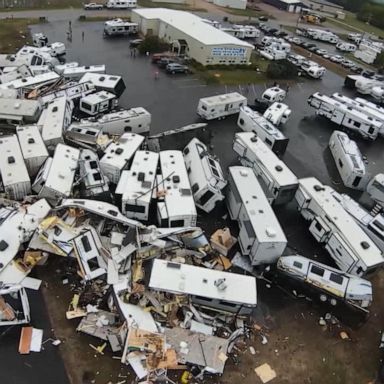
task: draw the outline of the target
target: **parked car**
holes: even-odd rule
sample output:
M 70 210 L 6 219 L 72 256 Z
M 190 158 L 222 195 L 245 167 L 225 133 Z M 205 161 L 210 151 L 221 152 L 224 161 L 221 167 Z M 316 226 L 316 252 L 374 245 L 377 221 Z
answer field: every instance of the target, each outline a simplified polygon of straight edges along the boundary
M 267 22 L 268 21 L 268 17 L 264 16 L 260 16 L 258 19 L 263 22 Z
M 176 62 L 176 58 L 166 57 L 164 57 L 157 61 L 158 68 L 166 68 L 167 65 Z
M 321 56 L 326 55 L 329 53 L 324 49 L 318 49 L 314 52 L 317 54 Z
M 350 68 L 354 66 L 356 64 L 353 61 L 346 59 L 345 60 L 341 62 L 342 66 L 346 68 Z
M 308 50 L 312 52 L 315 52 L 319 49 L 316 45 L 312 47 L 311 48 L 310 46 Z
M 102 10 L 104 6 L 102 5 L 104 4 L 90 3 L 86 3 L 88 4 L 84 4 L 84 9 L 87 10 Z
M 364 70 L 363 68 L 356 65 L 350 68 L 354 73 L 361 74 Z
M 169 63 L 166 67 L 166 71 L 169 73 L 173 74 L 180 73 L 189 73 L 190 71 L 189 67 L 178 63 Z
M 337 63 L 341 63 L 344 59 L 344 57 L 339 55 L 334 55 L 330 57 L 330 60 L 333 62 Z
M 176 54 L 172 52 L 163 52 L 161 53 L 154 53 L 151 58 L 152 63 L 158 63 L 161 59 L 168 58 L 175 58 L 176 56 Z
M 270 35 L 275 35 L 275 33 L 279 31 L 277 28 L 269 28 L 269 30 L 265 32 Z

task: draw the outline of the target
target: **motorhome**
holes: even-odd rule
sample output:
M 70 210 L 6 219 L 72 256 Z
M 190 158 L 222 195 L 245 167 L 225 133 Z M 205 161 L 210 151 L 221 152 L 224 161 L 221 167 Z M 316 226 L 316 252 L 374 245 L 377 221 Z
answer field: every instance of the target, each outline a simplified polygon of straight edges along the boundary
M 42 138 L 41 134 L 37 125 L 31 125 L 29 126 L 18 126 L 16 130 L 17 135 L 22 153 L 30 178 L 33 179 L 37 174 L 39 170 L 48 157 L 49 155 L 44 142 Z
M 40 170 L 34 182 L 33 187 L 34 191 L 36 187 L 41 186 L 39 193 L 39 197 L 47 199 L 52 205 L 57 205 L 60 200 L 71 195 L 74 179 L 78 164 L 80 152 L 78 149 L 62 144 L 57 144 L 54 154 L 53 159 L 48 158 Z
M 264 91 L 261 97 L 262 100 L 267 102 L 271 104 L 275 102 L 280 102 L 284 100 L 286 96 L 286 91 L 282 89 L 277 86 L 271 88 L 269 88 Z
M 193 138 L 183 150 L 184 161 L 186 166 L 193 196 L 197 207 L 208 213 L 212 211 L 218 202 L 224 200 L 224 196 L 222 192 L 227 183 L 224 177 L 222 169 L 218 159 L 209 153 L 206 145 L 196 138 Z
M 197 219 L 197 213 L 186 168 L 184 161 L 182 152 L 174 150 L 160 151 L 160 164 L 161 174 L 157 176 L 157 194 L 158 198 L 157 207 L 157 217 L 160 227 L 180 227 L 195 226 Z
M 61 97 L 65 97 L 70 100 L 74 103 L 78 102 L 80 98 L 84 97 L 96 91 L 95 86 L 90 82 L 84 82 L 82 83 L 66 85 L 61 87 L 57 90 L 44 94 L 44 96 L 40 97 L 42 104 L 46 104 L 53 101 L 55 99 Z
M 203 267 L 158 259 L 153 261 L 149 283 L 149 288 L 154 291 L 167 292 L 183 296 L 188 295 L 194 305 L 208 308 L 212 310 L 227 313 L 236 314 L 240 316 L 250 315 L 257 305 L 257 290 L 255 277 L 220 271 Z
M 103 199 L 103 195 L 107 198 L 109 194 L 109 189 L 108 180 L 102 173 L 97 153 L 89 149 L 83 149 L 80 151 L 79 162 L 79 172 L 81 187 L 83 193 L 82 195 L 90 198 L 94 198 Z
M 357 133 L 366 139 L 374 140 L 376 139 L 381 128 L 382 123 L 379 121 L 370 117 L 364 113 L 337 101 L 334 99 L 316 92 L 308 98 L 308 104 L 312 107 L 316 109 L 316 115 L 323 116 L 325 117 L 334 123 L 353 132 Z
M 241 107 L 247 105 L 247 98 L 236 92 L 202 98 L 199 101 L 197 109 L 197 114 L 202 118 L 206 120 L 218 119 L 225 118 L 226 116 L 239 113 Z
M 35 123 L 37 122 L 41 114 L 42 110 L 42 106 L 40 101 L 34 100 L 6 98 L 0 98 L 0 123 L 3 124 L 12 126 Z
M 137 34 L 138 32 L 138 24 L 123 20 L 118 18 L 119 19 L 109 20 L 104 23 L 104 32 L 103 30 L 104 35 L 109 37 L 112 36 L 119 36 L 124 35 L 128 36 Z
M 372 286 L 369 281 L 361 278 L 341 271 L 314 260 L 309 259 L 299 255 L 291 255 L 289 256 L 282 256 L 277 263 L 277 270 L 284 275 L 307 286 L 321 302 L 326 302 L 334 306 L 340 303 L 348 304 L 363 311 L 367 311 L 372 302 Z
M 63 141 L 63 135 L 65 131 L 71 123 L 73 110 L 73 102 L 65 97 L 60 97 L 55 99 L 46 105 L 37 124 L 40 127 L 43 140 L 47 147 L 55 145 Z
M 316 178 L 310 177 L 299 180 L 299 187 L 296 193 L 295 198 L 299 211 L 305 220 L 310 222 L 309 230 L 318 243 L 325 245 L 324 246 L 339 268 L 343 271 L 354 275 L 361 276 L 384 264 L 384 259 L 379 249 L 368 236 L 351 217 L 342 206 L 333 196 L 334 191 L 331 187 L 321 184 Z
M 335 161 L 338 171 L 345 186 L 354 189 L 361 190 L 365 190 L 368 181 L 364 161 L 356 142 L 350 139 L 346 133 L 335 130 L 330 137 L 329 146 L 332 155 Z
M 255 174 L 251 168 L 240 166 L 229 167 L 228 183 L 227 204 L 229 215 L 232 220 L 237 220 L 239 225 L 239 232 L 238 239 L 242 255 L 248 255 L 252 265 L 273 264 L 283 253 L 287 244 L 287 240 L 283 231 Z
M 106 7 L 109 9 L 124 9 L 133 8 L 137 7 L 137 0 L 108 0 L 106 4 Z
M 315 40 L 318 40 L 329 43 L 334 44 L 338 43 L 339 39 L 338 36 L 333 33 L 332 32 L 320 29 L 308 29 L 307 32 L 307 36 Z
M 336 45 L 336 49 L 337 49 L 341 51 L 348 52 L 352 52 L 356 51 L 357 47 L 355 44 L 348 43 L 343 41 L 339 41 Z
M 21 200 L 31 193 L 31 183 L 27 168 L 25 164 L 21 149 L 16 135 L 0 137 L 0 172 L 5 193 L 7 197 L 12 200 Z
M 285 124 L 288 120 L 292 112 L 288 105 L 279 102 L 275 102 L 264 112 L 263 116 L 270 122 L 274 125 L 277 126 L 281 124 Z
M 378 173 L 380 174 L 377 174 L 371 179 L 367 185 L 366 190 L 367 192 L 374 201 L 382 207 L 384 207 L 384 174 L 382 173 Z
M 76 79 L 80 79 L 84 74 L 89 73 L 105 74 L 106 70 L 105 65 L 94 65 L 90 66 L 81 66 L 66 68 L 63 70 L 62 75 L 65 79 L 76 80 Z
M 159 158 L 159 154 L 154 152 L 146 151 L 137 151 L 133 158 L 130 170 L 123 171 L 116 189 L 115 193 L 121 197 L 121 210 L 123 214 L 129 218 L 136 219 L 143 221 L 147 221 L 149 217 L 149 210 L 156 187 L 155 183 Z
M 267 120 L 259 113 L 246 106 L 241 108 L 237 124 L 243 131 L 252 132 L 256 133 L 259 138 L 263 141 L 270 147 L 273 152 L 280 156 L 284 154 L 286 150 L 288 143 L 289 139 L 285 137 L 283 133 Z
M 114 94 L 118 97 L 120 97 L 126 88 L 123 78 L 120 76 L 92 73 L 85 73 L 82 77 L 78 83 L 92 83 L 97 91 L 106 91 Z
M 88 145 L 95 146 L 98 142 L 98 140 L 102 133 L 100 124 L 96 122 L 89 122 L 82 120 L 84 121 L 76 122 L 72 123 L 67 129 L 64 134 L 66 139 L 75 142 L 79 142 Z
M 269 146 L 262 141 L 257 135 L 251 132 L 236 133 L 233 143 L 233 149 L 239 156 L 240 163 L 245 166 L 252 168 L 257 177 L 261 187 L 270 204 L 286 204 L 292 200 L 298 187 L 298 179 L 285 163 L 279 159 Z
M 80 111 L 92 116 L 110 111 L 117 107 L 118 103 L 118 100 L 114 94 L 104 91 L 99 92 L 90 94 L 80 99 L 79 107 Z
M 148 134 L 150 130 L 151 118 L 151 114 L 145 109 L 141 107 L 137 107 L 127 110 L 120 110 L 120 111 L 102 115 L 97 121 L 100 125 L 103 133 L 114 136 L 117 135 L 121 135 L 126 132 L 129 132 L 141 134 Z
M 132 133 L 124 133 L 118 140 L 118 141 L 110 144 L 106 149 L 103 156 L 100 161 L 101 170 L 111 183 L 118 184 L 122 171 L 128 168 L 134 155 L 143 143 L 144 137 L 140 135 Z

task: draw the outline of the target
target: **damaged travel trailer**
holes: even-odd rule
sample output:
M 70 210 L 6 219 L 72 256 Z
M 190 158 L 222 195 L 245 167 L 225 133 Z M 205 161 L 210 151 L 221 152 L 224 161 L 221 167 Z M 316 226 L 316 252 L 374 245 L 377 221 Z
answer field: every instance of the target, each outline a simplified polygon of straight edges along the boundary
M 281 124 L 285 124 L 288 120 L 292 112 L 290 108 L 285 104 L 277 102 L 275 102 L 264 112 L 263 116 L 270 122 L 276 126 L 280 125 Z
M 101 91 L 96 93 L 90 94 L 80 99 L 79 109 L 88 115 L 92 116 L 110 111 L 117 107 L 118 103 L 118 100 L 114 94 L 105 91 Z
M 374 140 L 376 139 L 381 128 L 382 122 L 371 117 L 364 113 L 337 101 L 332 98 L 317 92 L 308 98 L 308 104 L 312 107 L 316 109 L 316 115 L 323 116 L 339 126 L 350 130 L 357 133 L 366 139 Z
M 17 285 L 9 284 L 11 285 L 0 286 L 0 326 L 11 326 L 18 325 L 27 324 L 31 321 L 30 313 L 30 309 L 28 297 L 25 289 L 21 285 Z
M 193 138 L 183 150 L 184 161 L 186 166 L 193 196 L 197 207 L 208 213 L 212 211 L 218 202 L 224 200 L 223 190 L 227 184 L 220 163 L 214 156 L 209 153 L 206 145 L 196 138 Z
M 197 213 L 185 164 L 182 152 L 174 150 L 160 151 L 160 162 L 161 174 L 157 176 L 157 195 L 158 199 L 157 206 L 157 216 L 158 222 L 161 227 L 195 227 L 197 219 Z
M 80 98 L 84 97 L 91 93 L 95 92 L 96 87 L 90 82 L 82 82 L 84 83 L 79 83 L 67 85 L 64 86 L 59 89 L 49 93 L 44 94 L 40 99 L 44 105 L 51 102 L 55 99 L 62 97 L 66 98 L 74 103 L 78 102 Z
M 279 257 L 283 254 L 287 244 L 287 240 L 283 231 L 256 176 L 251 168 L 239 166 L 229 167 L 228 181 L 229 185 L 227 196 L 227 205 L 230 216 L 232 220 L 237 220 L 239 225 L 239 234 L 238 239 L 242 255 L 248 255 L 253 265 L 271 264 L 276 262 Z
M 17 125 L 28 124 L 32 124 L 37 122 L 40 116 L 42 110 L 42 106 L 39 100 L 33 100 L 6 98 L 0 98 L 0 123 L 6 125 L 13 127 Z
M 16 130 L 17 135 L 22 153 L 30 178 L 34 178 L 37 174 L 39 170 L 48 157 L 49 155 L 39 130 L 37 125 L 31 125 L 29 126 L 18 126 Z
M 239 155 L 239 159 L 242 165 L 252 168 L 255 173 L 264 192 L 270 204 L 286 204 L 292 200 L 298 187 L 298 179 L 282 160 L 280 160 L 276 155 L 257 135 L 251 132 L 236 133 L 233 143 L 233 150 Z
M 364 161 L 356 142 L 350 139 L 346 133 L 335 130 L 330 137 L 329 146 L 330 150 L 335 161 L 336 166 L 343 182 L 346 187 L 360 190 L 364 190 L 368 182 Z
M 374 201 L 382 207 L 384 207 L 384 175 L 383 173 L 379 173 L 372 178 L 367 185 L 366 190 L 367 192 Z
M 22 200 L 31 193 L 31 183 L 27 168 L 25 164 L 24 160 L 17 136 L 15 134 L 10 136 L 5 136 L 0 138 L 0 172 L 5 193 L 7 197 L 12 200 Z
M 274 87 L 270 88 L 269 88 L 265 90 L 261 97 L 261 100 L 265 101 L 271 104 L 277 102 L 282 102 L 286 97 L 286 91 L 282 89 L 277 86 Z
M 86 73 L 90 73 L 105 74 L 106 70 L 105 65 L 94 65 L 90 66 L 84 66 L 68 67 L 63 70 L 62 75 L 65 79 L 74 80 L 78 80 L 82 78 Z
M 100 160 L 101 170 L 108 179 L 110 183 L 118 184 L 122 171 L 129 168 L 132 159 L 137 150 L 140 148 L 144 141 L 144 137 L 133 133 L 124 133 L 117 141 L 110 144 L 104 152 L 104 156 Z
M 322 184 L 315 178 L 312 177 L 299 180 L 299 187 L 295 196 L 299 211 L 304 218 L 310 222 L 309 230 L 316 240 L 324 246 L 339 268 L 343 271 L 354 275 L 361 276 L 384 264 L 384 258 L 380 251 L 374 243 L 345 210 L 342 206 L 333 196 L 334 190 L 330 187 Z
M 230 115 L 239 113 L 241 107 L 247 105 L 247 98 L 236 92 L 202 98 L 199 101 L 197 109 L 197 114 L 202 118 L 206 120 L 218 119 L 223 118 Z
M 235 313 L 241 316 L 250 315 L 257 305 L 257 296 L 256 279 L 255 277 L 219 271 L 212 269 L 158 259 L 153 261 L 149 285 L 150 290 L 172 293 L 178 295 L 190 295 L 193 304 L 211 309 L 215 311 L 229 313 Z
M 321 302 L 327 302 L 333 306 L 342 303 L 346 303 L 360 310 L 368 311 L 373 299 L 372 286 L 369 281 L 353 275 L 344 272 L 313 260 L 297 255 L 284 256 L 279 259 L 277 263 L 277 268 L 283 275 L 302 283 L 308 287 Z
M 104 23 L 104 28 L 103 32 L 105 36 L 109 37 L 114 36 L 127 36 L 134 35 L 138 33 L 138 24 L 123 20 L 119 18 L 111 20 L 109 20 Z
M 280 156 L 284 154 L 286 150 L 288 143 L 289 139 L 285 137 L 283 133 L 279 130 L 263 116 L 259 113 L 246 106 L 241 108 L 237 124 L 243 131 L 253 132 L 270 147 L 273 152 Z
M 118 98 L 121 96 L 126 88 L 123 78 L 120 76 L 103 74 L 93 73 L 89 73 L 84 74 L 80 80 L 79 84 L 85 83 L 89 83 L 93 84 L 97 92 L 104 91 L 115 94 Z
M 130 170 L 123 171 L 116 189 L 115 193 L 121 197 L 121 212 L 129 218 L 136 219 L 143 221 L 147 221 L 149 216 L 149 211 L 156 187 L 155 183 L 159 158 L 159 154 L 154 152 L 146 151 L 137 151 L 134 156 Z
M 81 121 L 72 123 L 67 129 L 64 134 L 66 139 L 75 142 L 80 142 L 80 143 L 93 146 L 97 145 L 98 140 L 102 133 L 100 124 L 95 122 L 90 122 L 86 120 Z

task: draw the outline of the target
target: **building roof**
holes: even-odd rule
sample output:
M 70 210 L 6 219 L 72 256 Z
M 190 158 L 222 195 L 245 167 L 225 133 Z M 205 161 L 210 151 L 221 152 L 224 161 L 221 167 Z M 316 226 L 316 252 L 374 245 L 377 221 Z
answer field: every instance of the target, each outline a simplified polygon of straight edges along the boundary
M 199 17 L 191 13 L 183 11 L 160 8 L 139 8 L 131 11 L 146 19 L 157 19 L 162 21 L 187 34 L 196 40 L 197 40 L 206 45 L 217 45 L 230 44 L 253 49 L 254 46 L 236 38 L 206 23 Z

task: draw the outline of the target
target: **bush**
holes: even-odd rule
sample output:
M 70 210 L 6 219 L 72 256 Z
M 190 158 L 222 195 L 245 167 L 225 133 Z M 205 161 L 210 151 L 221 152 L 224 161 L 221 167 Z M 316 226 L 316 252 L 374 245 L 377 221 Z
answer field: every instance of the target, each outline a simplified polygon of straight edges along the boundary
M 267 68 L 266 73 L 267 77 L 271 79 L 292 79 L 296 77 L 297 75 L 297 68 L 291 63 L 287 60 L 276 60 L 278 61 L 274 61 L 270 62 Z
M 140 53 L 144 54 L 147 52 L 152 53 L 156 53 L 163 52 L 169 50 L 169 45 L 163 41 L 161 40 L 156 36 L 147 36 L 139 46 L 138 48 Z

